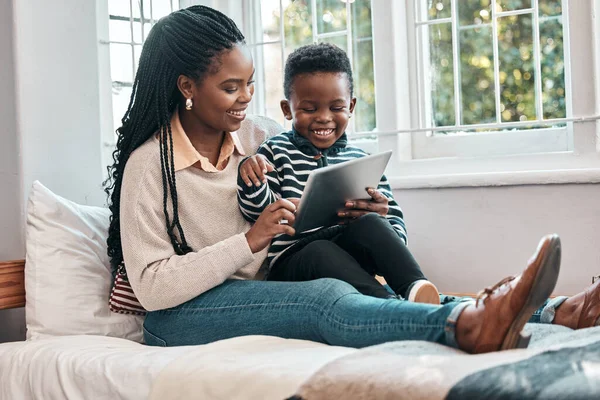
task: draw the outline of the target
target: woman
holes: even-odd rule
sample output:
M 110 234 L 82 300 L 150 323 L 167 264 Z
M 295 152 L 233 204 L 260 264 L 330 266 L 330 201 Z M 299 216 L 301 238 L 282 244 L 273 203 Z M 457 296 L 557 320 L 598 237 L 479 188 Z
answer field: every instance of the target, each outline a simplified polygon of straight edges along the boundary
M 113 165 L 110 169 L 111 219 L 107 249 L 114 269 L 124 261 L 130 282 L 141 304 L 149 311 L 144 324 L 145 343 L 166 346 L 200 344 L 237 336 L 259 334 L 318 341 L 335 345 L 361 347 L 393 340 L 428 340 L 476 353 L 526 346 L 528 340 L 520 335 L 523 326 L 554 288 L 560 264 L 560 240 L 555 236 L 546 237 L 521 276 L 504 280 L 483 293 L 483 301 L 452 301 L 439 306 L 373 298 L 362 295 L 345 282 L 327 279 L 298 283 L 262 281 L 261 270 L 268 244 L 275 235 L 290 232 L 291 227 L 279 223 L 283 218 L 293 223 L 295 204 L 282 199 L 268 207 L 251 227 L 237 209 L 236 188 L 237 165 L 245 154 L 252 154 L 266 137 L 281 132 L 277 125 L 265 118 L 247 118 L 245 112 L 253 94 L 253 62 L 242 35 L 234 23 L 224 15 L 207 7 L 194 6 L 162 18 L 151 31 L 142 52 L 129 107 L 122 121 Z M 556 309 L 555 322 L 570 323 L 561 311 L 577 309 L 595 323 L 600 312 L 600 289 L 595 285 L 592 292 L 566 300 L 561 299 L 545 306 L 540 318 L 551 321 Z M 590 293 L 595 296 L 591 303 L 587 302 Z

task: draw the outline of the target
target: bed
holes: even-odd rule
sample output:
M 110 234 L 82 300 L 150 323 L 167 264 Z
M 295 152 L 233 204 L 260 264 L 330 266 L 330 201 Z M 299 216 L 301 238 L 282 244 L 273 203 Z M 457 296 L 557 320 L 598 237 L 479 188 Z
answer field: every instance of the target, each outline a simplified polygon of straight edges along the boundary
M 59 197 L 36 181 L 29 196 L 26 233 L 27 259 L 0 263 L 0 309 L 26 306 L 27 341 L 0 344 L 0 399 L 297 399 L 312 400 L 342 398 L 347 399 L 460 399 L 476 398 L 497 399 L 600 399 L 600 327 L 576 331 L 556 326 L 531 324 L 526 327 L 534 334 L 529 349 L 473 356 L 439 345 L 423 342 L 395 342 L 358 350 L 305 341 L 263 336 L 239 337 L 200 346 L 165 348 L 148 347 L 142 343 L 141 316 L 110 313 L 108 305 L 111 278 L 105 247 L 108 210 L 79 205 Z

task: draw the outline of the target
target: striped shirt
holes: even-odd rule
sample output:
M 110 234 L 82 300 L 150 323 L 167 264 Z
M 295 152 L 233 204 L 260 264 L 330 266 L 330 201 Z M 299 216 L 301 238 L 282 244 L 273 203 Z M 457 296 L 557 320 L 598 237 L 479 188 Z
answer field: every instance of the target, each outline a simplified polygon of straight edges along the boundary
M 318 149 L 308 140 L 293 130 L 275 136 L 264 142 L 256 153 L 265 156 L 274 167 L 274 171 L 267 173 L 267 183 L 258 187 L 253 185 L 249 187 L 243 181 L 238 172 L 238 200 L 241 212 L 248 221 L 255 222 L 264 209 L 279 198 L 300 198 L 304 190 L 309 175 L 313 170 L 327 166 L 337 164 L 369 155 L 361 149 L 348 145 L 346 134 L 339 138 L 334 145 L 327 149 Z M 294 245 L 305 244 L 315 240 L 331 239 L 345 228 L 342 224 L 301 233 L 292 236 L 281 234 L 274 237 L 269 248 L 267 259 L 268 264 L 271 269 L 276 261 L 288 250 Z M 402 210 L 394 199 L 392 190 L 384 175 L 378 185 L 378 190 L 389 199 L 389 210 L 386 217 L 401 239 L 406 245 L 407 237 Z

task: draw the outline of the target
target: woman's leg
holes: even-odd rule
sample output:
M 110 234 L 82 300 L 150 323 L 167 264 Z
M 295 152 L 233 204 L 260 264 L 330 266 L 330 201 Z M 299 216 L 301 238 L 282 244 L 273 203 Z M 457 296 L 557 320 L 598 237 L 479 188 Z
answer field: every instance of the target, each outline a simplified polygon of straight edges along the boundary
M 420 267 L 408 249 L 401 240 L 387 219 L 374 213 L 363 216 L 346 226 L 348 227 L 333 241 L 350 254 L 371 274 L 377 274 L 383 276 L 394 292 L 403 297 L 408 299 L 408 291 L 412 284 L 420 280 L 426 279 Z
M 354 258 L 334 243 L 328 240 L 318 240 L 312 242 L 275 264 L 269 274 L 268 279 L 274 281 L 284 281 L 297 282 L 313 280 L 321 278 L 334 278 L 347 282 L 363 294 L 384 299 L 394 297 L 373 276 L 366 272 Z
M 248 335 L 271 335 L 285 338 L 302 339 L 342 346 L 362 347 L 397 340 L 425 340 L 456 347 L 454 333 L 456 321 L 462 310 L 471 303 L 456 303 L 443 306 L 428 305 L 396 300 L 386 300 L 363 295 L 347 283 L 333 279 L 320 279 L 306 282 L 276 282 L 231 280 L 175 308 L 148 313 L 144 322 L 145 338 L 147 344 L 169 346 L 203 344 L 223 339 Z
M 527 342 L 520 333 L 532 313 L 543 304 L 554 288 L 560 267 L 560 242 L 557 236 L 548 236 L 541 241 L 536 253 L 520 276 L 505 279 L 492 287 L 484 289 L 485 297 L 475 304 L 471 302 L 453 303 L 442 306 L 379 299 L 359 294 L 352 286 L 339 280 L 325 279 L 302 282 L 229 281 L 177 307 L 148 313 L 144 325 L 144 336 L 147 344 L 168 346 L 202 344 L 243 335 L 272 335 L 286 338 L 305 339 L 342 346 L 361 347 L 396 340 L 425 340 L 459 348 L 471 353 L 480 353 L 526 346 Z

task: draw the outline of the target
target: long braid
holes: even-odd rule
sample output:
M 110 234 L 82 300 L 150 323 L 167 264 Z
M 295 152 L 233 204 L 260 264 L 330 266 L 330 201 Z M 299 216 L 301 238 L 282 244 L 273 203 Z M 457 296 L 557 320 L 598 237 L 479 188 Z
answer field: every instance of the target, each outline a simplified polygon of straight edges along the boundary
M 233 21 L 220 12 L 204 6 L 194 6 L 177 11 L 163 18 L 152 28 L 143 48 L 128 107 L 121 121 L 122 125 L 117 131 L 118 136 L 116 148 L 113 154 L 113 165 L 108 168 L 109 177 L 103 184 L 108 197 L 111 215 L 107 245 L 113 273 L 123 261 L 120 231 L 120 202 L 122 182 L 126 164 L 131 154 L 154 134 L 158 132 L 163 192 L 163 208 L 166 230 L 176 254 L 182 255 L 192 251 L 186 240 L 179 218 L 176 180 L 174 164 L 172 128 L 170 122 L 172 113 L 176 112 L 182 98 L 177 86 L 177 78 L 182 74 L 199 82 L 206 73 L 211 72 L 221 53 L 244 41 L 244 37 Z

